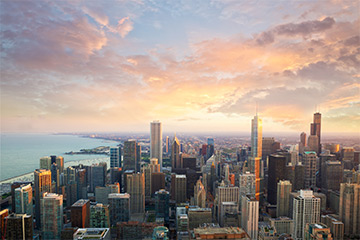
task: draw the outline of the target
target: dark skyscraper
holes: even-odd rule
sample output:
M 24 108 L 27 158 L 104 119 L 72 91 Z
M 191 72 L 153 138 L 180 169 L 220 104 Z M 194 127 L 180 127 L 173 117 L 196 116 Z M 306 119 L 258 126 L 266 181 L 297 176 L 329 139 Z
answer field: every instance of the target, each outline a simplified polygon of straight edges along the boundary
M 129 170 L 133 170 L 136 172 L 140 169 L 137 169 L 137 144 L 135 140 L 129 140 L 124 142 L 124 146 L 123 150 L 124 154 L 123 159 L 123 171 Z
M 172 169 L 179 168 L 180 168 L 180 145 L 179 141 L 175 135 L 173 143 L 171 149 L 171 159 Z
M 286 157 L 281 155 L 270 154 L 269 158 L 268 175 L 268 202 L 271 204 L 276 204 L 277 200 L 277 183 L 281 180 L 285 180 L 286 178 Z
M 318 111 L 317 113 L 314 113 L 313 122 L 312 124 L 311 122 L 311 135 L 316 135 L 318 138 L 318 142 L 319 144 L 317 152 L 319 155 L 321 152 L 321 115 Z

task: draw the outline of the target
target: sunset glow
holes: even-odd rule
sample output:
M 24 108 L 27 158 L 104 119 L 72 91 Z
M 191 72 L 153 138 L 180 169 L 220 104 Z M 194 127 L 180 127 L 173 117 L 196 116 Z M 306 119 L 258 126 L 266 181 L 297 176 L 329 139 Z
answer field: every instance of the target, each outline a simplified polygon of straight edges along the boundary
M 125 1 L 4 1 L 0 2 L 1 22 L 1 132 L 115 131 L 149 131 L 149 121 L 156 119 L 162 120 L 164 131 L 249 131 L 251 118 L 255 115 L 255 105 L 259 106 L 258 114 L 263 120 L 263 131 L 282 132 L 294 131 L 298 132 L 307 131 L 315 109 L 322 113 L 322 132 L 359 132 L 360 112 L 360 15 L 360 1 L 325 1 Z

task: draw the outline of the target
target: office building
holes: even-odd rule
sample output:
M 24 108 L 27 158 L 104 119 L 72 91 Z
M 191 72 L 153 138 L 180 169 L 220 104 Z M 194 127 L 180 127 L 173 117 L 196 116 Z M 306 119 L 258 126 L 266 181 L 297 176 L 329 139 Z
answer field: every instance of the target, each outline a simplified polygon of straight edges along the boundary
M 276 229 L 278 234 L 280 235 L 283 234 L 288 234 L 293 235 L 294 225 L 294 220 L 288 217 L 279 217 L 277 218 L 271 218 L 269 219 L 270 225 Z
M 169 222 L 169 204 L 170 196 L 169 192 L 163 189 L 161 189 L 155 193 L 155 210 L 156 214 L 155 217 L 164 219 L 165 224 L 168 224 Z
M 248 195 L 243 195 L 241 201 L 242 201 L 241 208 L 241 225 L 242 227 L 250 237 L 250 239 L 256 240 L 258 237 L 258 229 L 259 209 L 259 201 L 257 200 L 252 196 Z
M 110 226 L 110 220 L 109 205 L 107 204 L 102 204 L 98 203 L 95 205 L 90 205 L 90 228 L 109 228 Z
M 215 239 L 220 238 L 217 236 L 221 236 L 222 239 L 249 239 L 249 235 L 241 228 L 235 227 L 221 227 L 209 225 L 201 227 L 199 227 L 194 229 L 194 233 L 195 239 Z
M 339 216 L 330 214 L 326 215 L 322 215 L 321 218 L 321 222 L 323 223 L 330 228 L 330 231 L 334 240 L 343 240 L 344 238 L 344 223 L 339 220 Z
M 117 232 L 117 239 L 151 239 L 154 229 L 160 225 L 156 223 L 155 223 L 132 221 L 128 221 L 130 222 L 126 222 L 118 223 L 116 228 Z
M 325 240 L 323 239 L 329 240 L 333 240 L 332 235 L 330 231 L 330 228 L 325 225 L 321 223 L 307 223 L 306 226 L 304 239 L 309 240 Z
M 4 219 L 6 223 L 6 233 L 2 231 L 2 239 L 12 240 L 27 239 L 33 239 L 33 219 L 31 215 L 25 214 L 17 214 L 13 213 L 9 215 Z
M 180 168 L 181 167 L 180 160 L 180 144 L 175 134 L 174 139 L 171 148 L 171 159 L 172 169 Z
M 51 157 L 47 156 L 40 158 L 40 169 L 45 169 L 50 170 L 52 164 L 51 163 Z
M 260 188 L 260 183 L 261 179 L 260 178 L 261 166 L 260 162 L 262 157 L 262 121 L 257 115 L 252 119 L 251 130 L 251 157 L 248 159 L 250 167 L 250 172 L 254 174 L 256 178 L 255 183 L 255 196 L 257 200 L 260 200 L 262 193 L 261 186 Z
M 120 168 L 121 166 L 121 155 L 122 155 L 121 151 L 121 147 L 117 147 L 119 146 L 115 147 L 110 147 L 110 168 Z
M 280 180 L 277 185 L 277 213 L 277 217 L 284 216 L 289 216 L 289 209 L 290 193 L 292 189 L 292 183 L 291 185 L 290 181 L 282 181 Z
M 127 193 L 129 193 L 131 197 L 130 202 L 131 214 L 136 213 L 144 213 L 145 209 L 145 178 L 143 173 L 133 173 L 135 174 L 127 175 L 127 183 L 126 181 L 127 187 Z
M 108 204 L 108 195 L 111 193 L 120 193 L 120 187 L 119 183 L 114 183 L 116 184 L 108 184 L 104 187 L 96 187 L 95 190 L 95 196 L 96 202 L 106 204 Z
M 194 204 L 199 207 L 201 208 L 205 208 L 206 206 L 206 193 L 204 185 L 202 183 L 201 179 L 199 179 L 194 187 Z
M 189 230 L 194 230 L 192 229 L 197 228 L 204 224 L 208 224 L 212 223 L 212 213 L 210 208 L 199 208 L 195 207 L 197 208 L 189 208 L 188 211 L 189 226 Z
M 177 203 L 185 203 L 187 200 L 187 182 L 186 175 L 181 175 L 173 174 L 172 176 L 172 180 L 174 183 L 172 181 L 172 184 L 171 188 L 173 189 L 174 199 L 176 202 Z
M 77 201 L 71 206 L 71 223 L 72 227 L 85 228 L 91 227 L 90 226 L 90 201 L 87 199 L 81 199 Z
M 111 236 L 110 229 L 108 228 L 80 228 L 76 230 L 76 231 L 73 235 L 73 239 L 76 240 L 83 240 L 88 239 L 97 240 L 95 239 L 104 240 L 111 240 Z
M 316 184 L 316 178 L 317 164 L 318 158 L 316 152 L 312 152 L 306 151 L 303 156 L 303 164 L 305 167 L 304 177 L 305 183 L 305 188 L 307 188 L 314 187 Z
M 155 194 L 158 190 L 166 188 L 165 187 L 165 173 L 159 172 L 155 172 L 151 174 L 151 195 Z
M 268 202 L 275 205 L 277 202 L 277 183 L 281 180 L 285 180 L 286 178 L 286 157 L 282 155 L 272 154 L 269 156 L 268 177 Z
M 310 135 L 308 138 L 308 150 L 314 152 L 318 155 L 321 154 L 317 151 L 319 151 L 319 147 L 320 145 L 318 136 L 314 135 Z
M 110 180 L 109 182 L 110 184 L 119 183 L 121 187 L 122 183 L 122 169 L 120 168 L 110 168 Z
M 125 193 L 124 194 L 118 193 L 113 193 L 108 195 L 109 208 L 110 216 L 110 222 L 111 226 L 115 226 L 118 222 L 125 222 L 129 221 L 130 217 L 130 207 L 131 205 L 130 200 L 132 196 L 129 195 L 131 194 Z
M 339 191 L 340 189 L 340 184 L 342 183 L 343 177 L 343 170 L 342 163 L 339 161 L 327 161 L 322 165 L 321 170 L 321 188 L 325 191 L 331 190 L 335 191 Z
M 136 172 L 140 171 L 140 169 L 137 169 L 138 165 L 137 160 L 138 160 L 137 142 L 134 140 L 129 140 L 124 142 L 123 153 L 123 171 L 132 170 L 133 170 Z
M 262 120 L 256 115 L 252 120 L 251 139 L 251 156 L 255 158 L 262 157 Z
M 107 164 L 104 162 L 102 162 L 98 164 L 93 164 L 90 168 L 90 192 L 95 192 L 95 188 L 99 186 L 102 187 L 104 187 L 106 182 Z
M 161 122 L 157 121 L 153 121 L 150 125 L 151 125 L 150 134 L 150 158 L 157 158 L 159 162 L 160 166 L 161 170 L 163 165 L 162 162 L 162 152 L 163 154 L 162 147 L 162 127 Z
M 239 179 L 239 184 L 240 196 L 243 195 L 251 195 L 255 196 L 255 183 L 256 181 L 255 174 L 253 174 L 249 172 L 244 172 L 246 173 L 240 174 Z
M 300 195 L 294 198 L 293 203 L 293 212 L 294 228 L 294 232 L 293 230 L 295 240 L 299 240 L 304 238 L 304 230 L 307 223 L 320 223 L 320 198 L 316 198 L 311 190 L 300 190 Z
M 233 202 L 237 204 L 239 203 L 239 199 L 240 195 L 239 191 L 239 187 L 229 186 L 224 186 L 226 185 L 222 182 L 220 186 L 216 189 L 215 206 L 215 208 L 214 212 L 217 219 L 220 224 L 222 227 L 221 216 L 225 214 L 223 214 L 223 207 L 222 203 L 227 202 Z
M 360 184 L 356 183 L 340 183 L 340 192 L 339 215 L 341 220 L 344 224 L 344 231 L 345 235 L 360 234 Z
M 311 123 L 311 128 L 310 135 L 314 135 L 317 136 L 318 140 L 318 149 L 313 151 L 316 151 L 319 155 L 321 152 L 321 115 L 318 111 L 317 113 L 314 113 L 313 119 L 313 123 Z M 309 146 L 310 146 L 310 141 L 309 144 L 308 142 Z
M 146 199 L 150 199 L 151 197 L 151 169 L 149 165 L 144 165 L 146 166 L 143 166 L 141 171 L 144 175 L 145 183 L 145 197 Z
M 42 237 L 45 239 L 60 239 L 63 223 L 63 196 L 53 193 L 43 193 L 43 196 L 41 200 L 41 223 Z
M 169 154 L 171 146 L 170 145 L 170 140 L 169 136 L 166 136 L 165 147 L 165 153 L 168 154 Z
M 51 171 L 49 170 L 42 169 L 38 169 L 34 171 L 34 180 L 35 190 L 34 188 L 35 194 L 35 211 L 36 227 L 40 229 L 41 223 L 40 204 L 40 200 L 44 192 L 51 192 L 52 187 L 51 182 Z
M 160 172 L 161 168 L 160 169 L 160 164 L 158 163 L 158 159 L 156 158 L 151 158 L 150 161 L 150 166 L 149 164 L 151 171 L 151 173 Z
M 305 189 L 305 165 L 304 165 L 300 162 L 295 166 L 295 170 L 294 174 L 295 178 L 294 182 L 292 182 L 294 191 L 298 191 L 302 189 Z
M 15 189 L 15 213 L 22 214 L 33 215 L 33 190 L 31 186 L 31 184 L 26 185 L 20 186 L 21 187 Z

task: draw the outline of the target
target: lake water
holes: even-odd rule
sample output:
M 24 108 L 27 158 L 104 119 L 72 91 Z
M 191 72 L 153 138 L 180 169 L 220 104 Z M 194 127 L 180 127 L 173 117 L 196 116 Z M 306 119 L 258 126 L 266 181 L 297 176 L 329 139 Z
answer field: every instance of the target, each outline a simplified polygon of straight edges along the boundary
M 13 177 L 33 171 L 37 168 L 39 168 L 40 158 L 44 156 L 56 155 L 64 157 L 64 162 L 92 159 L 97 159 L 101 158 L 105 160 L 110 158 L 106 155 L 65 155 L 64 152 L 77 151 L 84 149 L 94 148 L 100 146 L 116 146 L 118 142 L 92 138 L 86 138 L 74 135 L 33 134 L 23 134 L 7 133 L 0 135 L 1 139 L 0 144 L 0 180 L 2 180 Z

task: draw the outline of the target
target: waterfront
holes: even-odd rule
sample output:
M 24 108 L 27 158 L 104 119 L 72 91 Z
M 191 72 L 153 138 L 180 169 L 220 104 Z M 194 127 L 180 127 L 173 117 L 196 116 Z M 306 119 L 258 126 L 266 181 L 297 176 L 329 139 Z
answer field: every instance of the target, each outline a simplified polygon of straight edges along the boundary
M 76 151 L 80 151 L 80 149 L 86 149 L 95 148 L 101 146 L 116 146 L 118 142 L 107 140 L 92 138 L 85 138 L 80 136 L 74 135 L 36 134 L 17 134 L 7 133 L 1 135 L 0 174 L 0 181 L 19 176 L 32 172 L 37 168 L 39 168 L 39 159 L 44 156 L 56 155 L 64 157 L 65 166 L 70 163 L 76 165 L 80 162 L 87 165 L 86 161 L 95 162 L 100 158 L 102 162 L 110 158 L 106 155 L 95 154 L 95 155 L 82 154 L 78 155 L 65 155 L 65 152 Z

